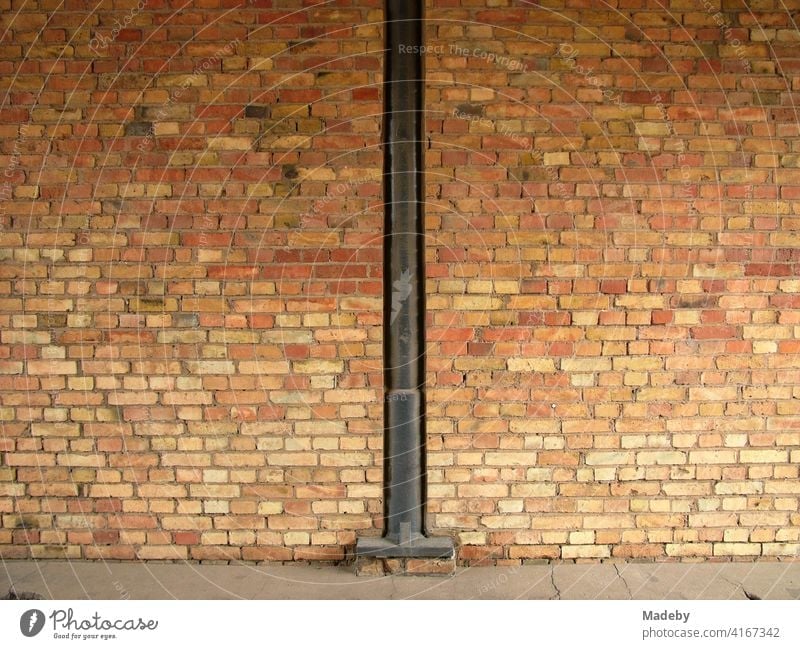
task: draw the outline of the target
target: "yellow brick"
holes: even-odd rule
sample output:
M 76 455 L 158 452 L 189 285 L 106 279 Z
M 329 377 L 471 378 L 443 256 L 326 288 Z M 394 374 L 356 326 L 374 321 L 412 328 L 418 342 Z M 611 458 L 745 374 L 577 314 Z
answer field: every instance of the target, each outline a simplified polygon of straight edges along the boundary
M 686 464 L 686 453 L 677 451 L 644 451 L 637 454 L 636 463 L 642 465 L 658 465 L 681 464 Z
M 483 498 L 504 497 L 508 495 L 508 486 L 496 484 L 471 484 L 467 485 L 458 485 L 458 496 L 461 498 Z
M 612 368 L 612 362 L 611 358 L 605 357 L 599 357 L 595 358 L 570 358 L 562 359 L 561 364 L 562 371 L 569 372 L 597 372 L 610 371 Z
M 166 516 L 161 518 L 161 524 L 163 529 L 172 530 L 209 530 L 212 526 L 212 519 L 204 516 Z
M 689 526 L 693 528 L 736 526 L 738 522 L 738 518 L 736 513 L 729 513 L 707 512 L 708 513 L 689 514 Z
M 595 540 L 595 531 L 576 531 L 569 533 L 569 543 L 572 545 L 578 545 L 593 544 Z
M 512 358 L 507 361 L 508 371 L 523 372 L 530 372 L 547 373 L 554 372 L 556 368 L 553 360 L 544 358 Z
M 762 526 L 771 526 L 781 527 L 789 525 L 789 513 L 785 512 L 763 511 L 744 511 L 740 513 L 739 523 L 742 527 L 751 528 Z
M 514 433 L 552 434 L 557 434 L 560 430 L 559 421 L 548 419 L 526 419 L 524 420 L 512 419 L 510 423 L 510 431 Z
M 765 339 L 770 340 L 785 339 L 789 339 L 793 337 L 793 331 L 791 326 L 770 325 L 758 326 L 759 325 L 747 326 L 742 326 L 742 335 L 744 339 Z
M 491 516 L 481 516 L 481 524 L 490 529 L 526 529 L 530 528 L 530 516 L 526 515 L 515 515 Z
M 718 400 L 729 401 L 736 400 L 738 396 L 738 389 L 734 386 L 727 386 L 723 387 L 689 387 L 689 401 L 713 401 Z
M 288 532 L 283 535 L 283 540 L 286 546 L 298 545 L 308 545 L 310 542 L 310 536 L 308 532 Z
M 585 463 L 590 466 L 599 465 L 621 465 L 634 463 L 634 453 L 630 452 L 588 452 L 585 457 Z
M 637 391 L 636 396 L 637 401 L 653 401 L 676 402 L 684 401 L 686 396 L 686 389 L 678 387 L 651 387 L 649 388 L 642 388 Z
M 27 372 L 31 375 L 66 375 L 77 374 L 77 363 L 74 361 L 58 360 L 29 360 L 27 363 Z
M 608 558 L 611 554 L 610 547 L 606 545 L 570 545 L 562 547 L 562 559 L 592 558 L 595 559 L 602 558 Z
M 763 550 L 762 554 L 765 556 L 782 556 L 796 558 L 800 552 L 800 543 L 764 543 L 762 546 Z
M 69 437 L 79 437 L 81 427 L 79 423 L 72 423 L 68 422 L 60 423 L 55 422 L 49 423 L 36 422 L 31 425 L 31 434 L 34 436 Z
M 319 458 L 316 453 L 271 453 L 267 455 L 267 464 L 274 466 L 314 466 L 318 464 Z
M 153 545 L 144 545 L 137 549 L 137 558 L 143 560 L 188 560 L 188 547 L 184 546 L 168 545 L 163 546 Z
M 761 545 L 756 543 L 714 543 L 713 548 L 713 556 L 757 556 L 761 554 Z
M 708 557 L 712 556 L 713 547 L 711 543 L 667 543 L 665 547 L 666 554 L 671 557 Z
M 458 535 L 459 542 L 463 545 L 486 545 L 487 535 L 483 532 L 460 532 Z
M 304 374 L 334 374 L 341 373 L 344 369 L 344 365 L 342 361 L 330 360 L 310 360 L 306 361 L 297 361 L 293 363 L 293 367 L 294 371 Z
M 723 481 L 714 484 L 714 492 L 719 495 L 759 494 L 764 492 L 764 484 L 758 481 Z
M 635 125 L 636 133 L 641 136 L 662 136 L 670 134 L 670 127 L 664 120 L 656 122 L 636 122 Z
M 583 523 L 583 527 L 587 528 L 602 529 L 612 529 L 631 528 L 635 527 L 635 520 L 633 516 L 628 514 L 605 514 L 603 515 L 588 515 L 584 517 Z
M 486 464 L 490 466 L 532 466 L 536 464 L 537 453 L 533 452 L 488 452 L 485 458 Z
M 462 311 L 476 310 L 483 311 L 500 309 L 502 306 L 502 299 L 488 295 L 479 295 L 475 296 L 454 296 L 453 301 L 453 307 L 455 310 Z
M 556 495 L 556 486 L 551 484 L 535 484 L 511 484 L 511 495 L 513 496 L 529 498 L 544 497 L 552 497 Z
M 689 464 L 736 464 L 736 451 L 723 450 L 715 450 L 713 451 L 690 451 L 689 456 Z
M 788 451 L 782 450 L 777 450 L 759 449 L 757 450 L 743 449 L 740 452 L 740 463 L 782 463 L 788 461 Z

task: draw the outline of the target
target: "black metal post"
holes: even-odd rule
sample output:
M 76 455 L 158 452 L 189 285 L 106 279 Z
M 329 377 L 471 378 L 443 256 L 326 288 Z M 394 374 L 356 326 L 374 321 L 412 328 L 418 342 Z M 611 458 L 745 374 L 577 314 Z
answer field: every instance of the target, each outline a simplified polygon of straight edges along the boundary
M 425 528 L 425 323 L 424 154 L 424 49 L 423 0 L 385 0 L 385 29 L 384 114 L 383 118 L 385 231 L 384 246 L 384 507 L 385 525 L 383 538 L 366 537 L 358 540 L 356 551 L 358 555 L 392 557 L 444 557 L 453 555 L 453 541 L 445 537 L 427 538 Z

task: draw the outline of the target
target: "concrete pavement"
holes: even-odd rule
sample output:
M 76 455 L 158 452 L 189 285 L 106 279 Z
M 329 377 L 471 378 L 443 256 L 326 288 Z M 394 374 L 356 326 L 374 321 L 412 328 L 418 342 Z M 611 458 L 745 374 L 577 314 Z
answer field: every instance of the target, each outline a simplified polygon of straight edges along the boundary
M 453 577 L 412 577 L 406 576 L 356 577 L 352 566 L 306 565 L 216 565 L 181 563 L 121 563 L 78 561 L 3 561 L 0 565 L 0 598 L 6 598 L 9 592 L 36 594 L 48 599 L 488 599 L 800 599 L 800 562 L 702 563 L 622 563 L 529 565 L 517 567 L 460 567 Z

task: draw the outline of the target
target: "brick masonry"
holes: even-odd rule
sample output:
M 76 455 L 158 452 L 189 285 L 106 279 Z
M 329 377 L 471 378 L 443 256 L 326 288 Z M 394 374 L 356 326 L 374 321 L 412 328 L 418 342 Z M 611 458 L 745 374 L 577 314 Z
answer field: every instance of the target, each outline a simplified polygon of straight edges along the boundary
M 212 0 L 184 10 L 164 0 L 108 0 L 92 11 L 81 4 L 22 6 L 1 0 L 0 88 L 0 557 L 246 561 L 342 560 L 360 535 L 379 534 L 381 509 L 382 377 L 381 4 L 378 0 L 309 7 L 283 0 Z M 434 0 L 427 9 L 427 132 L 429 529 L 458 539 L 460 564 L 603 559 L 712 560 L 795 557 L 800 549 L 800 207 L 800 129 L 797 118 L 800 58 L 794 15 L 779 1 L 695 0 L 590 2 L 585 0 Z
M 355 562 L 355 571 L 358 576 L 373 577 L 388 575 L 429 576 L 449 576 L 455 573 L 456 568 L 455 559 L 392 558 L 386 559 L 362 557 L 356 557 Z

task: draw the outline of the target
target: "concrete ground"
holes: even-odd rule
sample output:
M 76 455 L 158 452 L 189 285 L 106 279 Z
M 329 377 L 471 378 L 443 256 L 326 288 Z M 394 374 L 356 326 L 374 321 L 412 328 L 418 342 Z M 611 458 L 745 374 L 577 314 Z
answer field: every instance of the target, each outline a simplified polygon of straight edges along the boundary
M 217 565 L 157 563 L 111 563 L 80 561 L 3 561 L 0 565 L 0 598 L 7 598 L 10 590 L 22 598 L 36 594 L 46 599 L 482 599 L 800 599 L 800 562 L 715 563 L 711 564 L 641 563 L 560 564 L 513 567 L 459 568 L 453 577 L 412 577 L 406 576 L 356 577 L 351 566 L 277 565 Z

